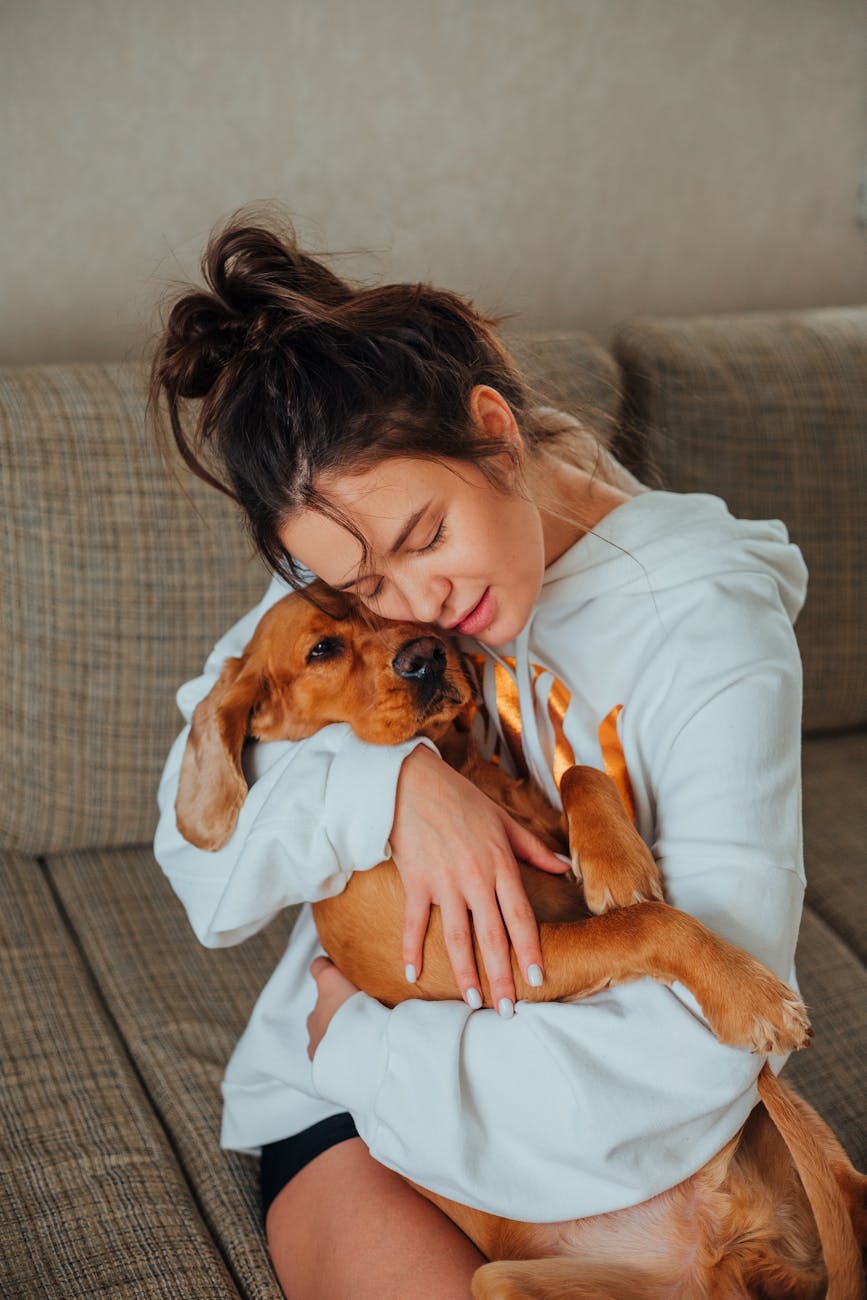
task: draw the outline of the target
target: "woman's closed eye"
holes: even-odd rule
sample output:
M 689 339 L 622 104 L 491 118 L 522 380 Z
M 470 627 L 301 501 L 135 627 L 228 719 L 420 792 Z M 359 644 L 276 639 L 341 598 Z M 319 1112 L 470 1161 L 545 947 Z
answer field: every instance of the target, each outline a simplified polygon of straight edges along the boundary
M 439 547 L 445 539 L 445 517 L 440 522 L 436 530 L 432 539 L 416 553 L 421 554 L 430 553 Z
M 419 555 L 431 553 L 444 543 L 446 532 L 445 517 L 440 522 L 431 540 L 424 546 L 413 552 Z M 376 579 L 375 585 L 370 591 L 362 591 L 356 588 L 356 593 L 364 601 L 376 600 L 382 593 L 384 579 L 380 577 Z

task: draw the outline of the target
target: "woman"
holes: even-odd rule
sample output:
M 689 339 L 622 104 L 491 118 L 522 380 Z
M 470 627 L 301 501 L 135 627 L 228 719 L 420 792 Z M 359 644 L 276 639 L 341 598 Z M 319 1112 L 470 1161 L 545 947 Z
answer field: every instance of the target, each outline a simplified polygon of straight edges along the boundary
M 154 362 L 153 398 L 165 397 L 175 442 L 191 468 L 240 502 L 259 552 L 276 575 L 262 602 L 217 644 L 200 677 L 182 687 L 177 700 L 187 721 L 229 654 L 239 654 L 265 608 L 312 573 L 356 595 L 379 615 L 447 628 L 487 657 L 486 682 L 499 662 L 512 677 L 520 702 L 523 762 L 556 801 L 548 698 L 553 689 L 568 701 L 562 726 L 577 761 L 601 767 L 597 728 L 615 708 L 640 831 L 658 861 L 668 900 L 757 956 L 790 984 L 803 890 L 799 792 L 800 666 L 792 625 L 806 593 L 804 563 L 779 522 L 735 521 L 716 497 L 646 491 L 583 432 L 558 438 L 490 326 L 465 300 L 423 284 L 354 289 L 282 233 L 234 220 L 213 234 L 202 265 L 208 286 L 176 301 Z M 288 904 L 336 894 L 350 875 L 392 855 L 407 889 L 404 952 L 408 980 L 417 977 L 430 904 L 438 903 L 463 1001 L 385 1008 L 356 989 L 322 956 L 308 908 L 302 911 L 286 953 L 266 985 L 224 1077 L 223 1146 L 262 1154 L 263 1195 L 271 1256 L 287 1297 L 465 1295 L 481 1256 L 455 1226 L 393 1171 L 453 1198 L 510 1217 L 544 1222 L 595 1214 L 637 1203 L 694 1173 L 739 1129 L 755 1102 L 759 1058 L 719 1045 L 687 991 L 642 980 L 577 1003 L 515 1004 L 508 945 L 532 983 L 544 979 L 537 931 L 519 881 L 516 854 L 551 872 L 565 865 L 419 741 L 384 749 L 363 744 L 341 723 L 303 742 L 250 745 L 244 758 L 250 789 L 232 839 L 219 853 L 202 853 L 179 837 L 173 808 L 186 730 L 176 740 L 163 775 L 155 852 L 204 944 L 239 943 Z M 469 924 L 471 914 L 499 1012 L 480 1010 Z M 195 431 L 181 418 L 188 400 L 201 402 Z

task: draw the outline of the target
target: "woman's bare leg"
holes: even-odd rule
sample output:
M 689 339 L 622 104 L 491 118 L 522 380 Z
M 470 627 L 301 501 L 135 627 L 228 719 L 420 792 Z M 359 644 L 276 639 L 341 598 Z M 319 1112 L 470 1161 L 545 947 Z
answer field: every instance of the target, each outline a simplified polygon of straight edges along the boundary
M 471 1276 L 486 1260 L 465 1235 L 442 1212 L 404 1182 L 402 1178 L 373 1159 L 361 1138 L 352 1138 L 327 1149 L 299 1171 L 274 1200 L 265 1219 L 268 1243 L 276 1274 L 288 1300 L 414 1300 L 469 1300 Z

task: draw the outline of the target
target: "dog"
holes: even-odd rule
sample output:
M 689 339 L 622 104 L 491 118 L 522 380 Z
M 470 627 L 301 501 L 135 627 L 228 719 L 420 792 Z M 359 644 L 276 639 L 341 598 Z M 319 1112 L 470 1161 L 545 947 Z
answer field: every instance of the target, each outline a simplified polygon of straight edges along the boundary
M 422 734 L 432 740 L 446 759 L 556 852 L 567 848 L 574 870 L 558 876 L 518 863 L 538 922 L 546 977 L 543 990 L 528 984 L 512 956 L 517 997 L 529 1001 L 573 1000 L 645 975 L 669 984 L 678 980 L 694 994 L 712 1031 L 722 1042 L 763 1054 L 806 1047 L 811 1033 L 802 1000 L 757 960 L 665 903 L 656 862 L 636 831 L 613 780 L 593 767 L 571 766 L 559 782 L 564 812 L 555 811 L 531 781 L 514 778 L 476 753 L 467 721 L 475 700 L 469 672 L 452 642 L 427 627 L 378 619 L 353 598 L 315 582 L 303 592 L 288 594 L 265 613 L 241 657 L 228 659 L 216 684 L 195 710 L 180 772 L 176 809 L 178 829 L 193 844 L 213 852 L 229 840 L 248 789 L 240 760 L 246 740 L 303 739 L 331 722 L 348 722 L 361 740 L 392 745 Z M 549 1225 L 508 1220 L 460 1204 L 410 1183 L 458 1224 L 489 1261 L 472 1279 L 475 1300 L 514 1297 L 594 1297 L 598 1300 L 721 1297 L 857 1300 L 865 1295 L 862 1249 L 867 1245 L 867 1183 L 817 1113 L 774 1076 L 766 1062 L 758 1078 L 760 1102 L 737 1135 L 693 1177 L 640 1205 L 594 1217 Z M 351 982 L 390 1008 L 407 998 L 460 998 L 446 948 L 438 907 L 432 907 L 419 980 L 408 985 L 403 974 L 401 939 L 405 895 L 392 860 L 353 875 L 342 893 L 312 905 L 322 947 Z M 484 1005 L 493 1005 L 476 944 Z

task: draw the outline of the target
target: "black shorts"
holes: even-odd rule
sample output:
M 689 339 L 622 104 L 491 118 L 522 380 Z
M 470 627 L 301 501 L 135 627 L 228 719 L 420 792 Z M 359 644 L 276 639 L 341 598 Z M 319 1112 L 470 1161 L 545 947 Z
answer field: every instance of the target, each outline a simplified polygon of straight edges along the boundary
M 297 1134 L 263 1146 L 260 1164 L 260 1181 L 263 1221 L 273 1200 L 297 1173 L 317 1156 L 329 1148 L 343 1141 L 359 1136 L 354 1121 L 349 1113 L 345 1112 L 330 1116 Z

